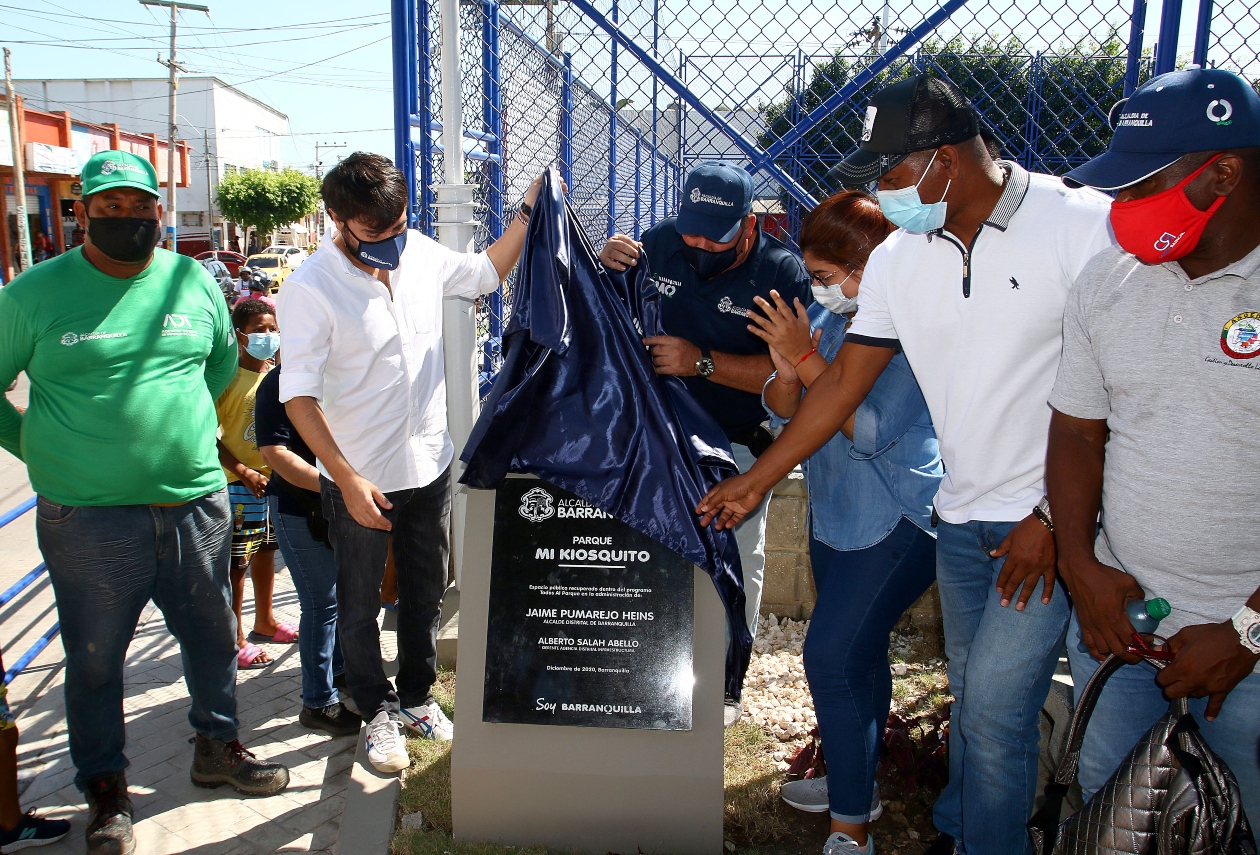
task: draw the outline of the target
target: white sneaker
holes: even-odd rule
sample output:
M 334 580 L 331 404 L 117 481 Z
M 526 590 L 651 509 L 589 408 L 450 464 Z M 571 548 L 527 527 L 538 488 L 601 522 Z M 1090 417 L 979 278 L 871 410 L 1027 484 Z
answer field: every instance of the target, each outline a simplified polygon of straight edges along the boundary
M 410 761 L 400 730 L 400 723 L 390 717 L 387 711 L 381 710 L 366 726 L 365 742 L 368 758 L 377 771 L 384 773 L 394 773 L 409 767 Z
M 403 725 L 409 734 L 422 738 L 437 741 L 449 741 L 453 739 L 453 724 L 441 709 L 435 700 L 426 704 L 401 710 Z
M 860 847 L 850 836 L 838 831 L 832 833 L 828 838 L 823 849 L 823 855 L 875 855 L 875 848 L 872 836 L 868 834 L 868 840 L 865 848 Z
M 785 803 L 799 810 L 818 813 L 827 812 L 829 808 L 829 796 L 827 776 L 805 779 L 784 783 L 781 788 L 781 797 Z M 883 808 L 879 792 L 878 783 L 873 790 L 870 811 L 870 822 L 874 822 L 882 816 Z

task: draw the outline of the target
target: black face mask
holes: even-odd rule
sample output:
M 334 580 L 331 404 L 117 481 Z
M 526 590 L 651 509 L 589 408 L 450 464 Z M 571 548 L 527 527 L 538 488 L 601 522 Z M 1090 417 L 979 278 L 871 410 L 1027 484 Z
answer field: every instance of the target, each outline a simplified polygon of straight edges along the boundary
M 93 245 L 109 258 L 120 263 L 136 263 L 148 259 L 160 240 L 160 223 L 157 219 L 129 217 L 93 217 L 88 219 L 87 233 Z
M 709 280 L 726 271 L 734 264 L 739 254 L 740 241 L 744 235 L 742 228 L 734 246 L 726 250 L 718 251 L 710 251 L 691 246 L 685 243 L 681 246 L 684 259 L 702 281 Z

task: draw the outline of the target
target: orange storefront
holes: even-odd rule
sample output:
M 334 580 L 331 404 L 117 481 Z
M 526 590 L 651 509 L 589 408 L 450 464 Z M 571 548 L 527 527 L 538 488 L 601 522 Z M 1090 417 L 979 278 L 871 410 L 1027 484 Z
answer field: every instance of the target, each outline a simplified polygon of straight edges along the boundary
M 75 230 L 73 202 L 80 198 L 79 171 L 86 159 L 96 152 L 111 149 L 130 151 L 153 162 L 164 187 L 167 173 L 167 143 L 153 134 L 139 134 L 120 129 L 117 124 L 100 125 L 76 121 L 68 111 L 49 113 L 25 107 L 22 97 L 18 96 L 19 133 L 24 157 L 27 211 L 34 260 L 60 253 L 83 239 Z M 0 180 L 4 191 L 0 196 L 0 280 L 6 283 L 21 269 L 17 241 L 18 232 L 11 142 L 7 117 L 8 104 L 0 97 L 3 122 L 0 132 Z M 179 142 L 177 146 L 177 186 L 187 186 L 189 173 L 188 144 Z M 51 245 L 51 252 L 37 253 L 35 244 L 41 231 L 48 239 L 43 245 Z

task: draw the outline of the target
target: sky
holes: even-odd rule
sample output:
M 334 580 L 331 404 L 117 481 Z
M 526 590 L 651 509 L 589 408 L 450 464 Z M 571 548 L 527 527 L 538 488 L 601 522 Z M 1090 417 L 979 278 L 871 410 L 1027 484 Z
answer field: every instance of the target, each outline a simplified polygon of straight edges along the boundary
M 325 150 L 324 163 L 357 149 L 393 155 L 390 0 L 301 0 L 204 0 L 211 13 L 181 12 L 177 57 L 192 73 L 214 75 L 290 116 L 291 136 L 281 153 L 285 163 L 310 170 L 316 158 L 316 143 L 344 143 L 347 148 Z M 659 0 L 618 0 L 622 25 L 645 43 L 651 43 L 653 5 L 659 9 L 660 54 L 675 71 L 683 54 L 687 81 L 710 106 L 752 105 L 781 98 L 798 47 L 808 64 L 827 57 L 887 6 L 892 26 L 913 26 L 939 5 L 939 0 Z M 143 6 L 136 0 L 0 0 L 0 42 L 12 48 L 15 78 L 164 77 L 167 70 L 155 60 L 167 53 L 169 16 L 165 9 Z M 1016 35 L 1033 51 L 1116 28 L 1126 37 L 1132 0 L 970 0 L 938 34 L 987 33 L 1001 39 Z M 605 99 L 610 96 L 610 56 L 607 40 L 570 5 L 560 0 L 556 17 L 576 74 Z M 1260 72 L 1254 38 L 1260 38 L 1260 16 L 1247 0 L 1218 0 L 1212 59 Z M 651 102 L 650 74 L 623 56 L 618 98 L 641 108 Z M 503 15 L 542 40 L 542 7 L 504 0 Z M 1184 0 L 1179 54 L 1192 47 L 1198 2 Z M 1145 47 L 1156 41 L 1162 7 L 1161 0 L 1149 0 Z M 665 87 L 657 87 L 658 105 L 665 106 L 674 95 Z M 464 84 L 476 90 L 479 82 L 470 76 Z M 614 0 L 595 0 L 606 10 Z
M 285 142 L 281 157 L 286 164 L 309 170 L 315 162 L 316 143 L 344 143 L 348 148 L 324 151 L 325 167 L 337 157 L 358 149 L 394 155 L 389 0 L 356 0 L 352 4 L 319 0 L 197 0 L 211 12 L 180 12 L 176 57 L 191 73 L 215 76 L 288 115 L 292 137 Z M 11 49 L 15 79 L 167 77 L 167 70 L 155 58 L 167 56 L 169 44 L 169 10 L 143 6 L 136 0 L 0 0 L 0 43 Z

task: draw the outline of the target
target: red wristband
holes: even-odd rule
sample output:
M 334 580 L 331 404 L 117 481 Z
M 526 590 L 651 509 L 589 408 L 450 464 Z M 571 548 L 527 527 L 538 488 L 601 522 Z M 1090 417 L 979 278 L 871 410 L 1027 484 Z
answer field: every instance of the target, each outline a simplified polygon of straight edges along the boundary
M 793 366 L 797 368 L 812 355 L 818 352 L 816 347 L 811 349 Z
M 802 384 L 802 381 L 798 378 L 797 380 L 789 382 L 790 381 L 784 381 L 776 372 L 776 380 L 782 384 L 791 387 Z

